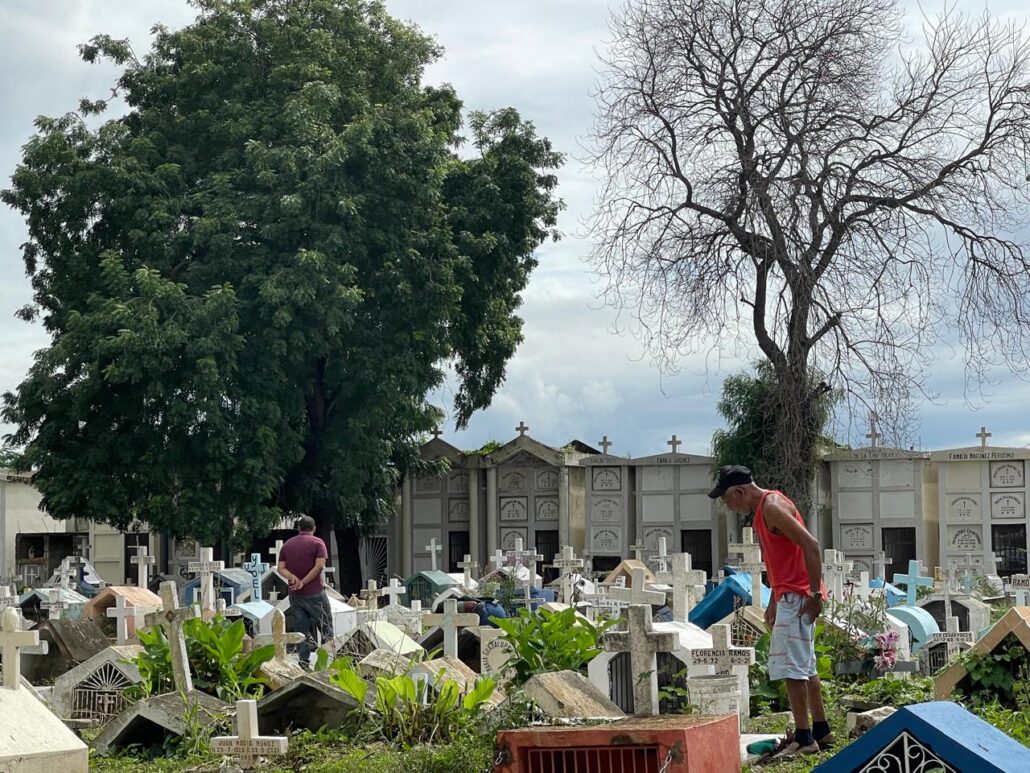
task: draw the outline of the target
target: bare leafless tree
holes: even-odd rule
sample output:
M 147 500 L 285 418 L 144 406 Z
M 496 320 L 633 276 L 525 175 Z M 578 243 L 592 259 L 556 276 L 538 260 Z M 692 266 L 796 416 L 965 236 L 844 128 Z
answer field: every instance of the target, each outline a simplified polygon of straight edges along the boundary
M 822 390 L 840 389 L 879 414 L 881 429 L 896 427 L 913 397 L 927 394 L 925 371 L 940 344 L 954 341 L 965 348 L 967 379 L 977 385 L 999 364 L 1025 374 L 1030 352 L 1030 253 L 1026 239 L 1030 137 L 1030 47 L 1021 27 L 984 16 L 971 19 L 952 12 L 922 22 L 923 40 L 910 41 L 896 0 L 631 0 L 614 15 L 597 98 L 598 114 L 591 142 L 592 159 L 605 178 L 593 222 L 594 266 L 606 280 L 607 300 L 637 318 L 650 351 L 667 367 L 683 354 L 750 342 L 773 364 L 778 384 L 776 446 L 783 463 L 782 486 L 798 495 L 806 489 L 815 438 L 812 406 Z

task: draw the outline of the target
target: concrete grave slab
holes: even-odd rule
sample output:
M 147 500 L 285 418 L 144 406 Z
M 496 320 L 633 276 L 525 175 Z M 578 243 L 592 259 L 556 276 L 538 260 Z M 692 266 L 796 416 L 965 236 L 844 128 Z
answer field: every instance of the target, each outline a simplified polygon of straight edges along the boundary
M 46 642 L 49 649 L 48 655 L 44 657 L 32 657 L 23 660 L 23 669 L 26 677 L 33 683 L 47 683 L 97 654 L 109 645 L 108 639 L 95 621 L 84 618 L 73 620 L 63 619 L 57 620 L 47 620 L 40 623 L 33 629 L 39 633 L 41 643 Z
M 302 729 L 317 730 L 322 727 L 339 728 L 344 722 L 349 711 L 357 707 L 357 701 L 349 694 L 332 683 L 329 672 L 306 673 L 282 688 L 267 694 L 258 701 L 258 716 L 263 727 L 269 732 L 285 733 L 292 729 Z
M 626 717 L 625 713 L 588 679 L 578 672 L 570 671 L 560 671 L 535 675 L 528 680 L 523 687 L 523 691 L 535 704 L 541 712 L 550 718 L 611 719 Z
M 346 654 L 360 658 L 377 649 L 390 650 L 402 655 L 422 657 L 424 652 L 422 647 L 398 628 L 387 621 L 368 621 L 336 638 L 337 651 L 341 654 Z
M 55 715 L 30 692 L 20 687 L 14 688 L 0 687 L 0 771 L 7 773 L 88 773 L 88 747 Z
M 368 679 L 373 679 L 380 676 L 394 676 L 407 673 L 417 661 L 409 657 L 390 650 L 377 649 L 367 655 L 358 662 L 357 670 L 362 676 Z
M 224 721 L 231 711 L 231 706 L 218 699 L 204 693 L 193 691 L 184 697 L 179 693 L 170 693 L 142 699 L 131 705 L 105 726 L 92 744 L 97 754 L 103 756 L 132 745 L 140 745 L 145 748 L 161 747 L 165 739 L 171 736 L 181 736 L 196 727 L 205 728 Z
M 957 703 L 941 701 L 905 706 L 840 751 L 834 757 L 814 769 L 813 773 L 837 773 L 841 771 L 880 770 L 942 770 L 953 772 L 999 773 L 1030 770 L 1030 750 L 966 710 Z
M 56 713 L 63 718 L 96 720 L 102 723 L 114 718 L 125 708 L 127 702 L 124 693 L 127 688 L 140 682 L 140 673 L 134 662 L 135 657 L 145 651 L 138 645 L 125 645 L 106 648 L 56 679 L 51 694 L 51 702 Z

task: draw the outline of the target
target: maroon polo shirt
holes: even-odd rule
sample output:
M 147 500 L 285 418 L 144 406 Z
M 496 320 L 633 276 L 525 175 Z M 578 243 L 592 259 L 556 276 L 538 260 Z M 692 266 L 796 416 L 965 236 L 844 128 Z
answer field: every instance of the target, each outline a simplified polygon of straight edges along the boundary
M 278 560 L 284 563 L 287 569 L 299 579 L 303 579 L 314 567 L 318 558 L 328 558 L 328 553 L 324 541 L 313 534 L 301 533 L 285 542 L 278 556 Z M 320 572 L 316 577 L 299 590 L 290 590 L 290 594 L 307 595 L 316 595 L 324 589 L 323 576 Z

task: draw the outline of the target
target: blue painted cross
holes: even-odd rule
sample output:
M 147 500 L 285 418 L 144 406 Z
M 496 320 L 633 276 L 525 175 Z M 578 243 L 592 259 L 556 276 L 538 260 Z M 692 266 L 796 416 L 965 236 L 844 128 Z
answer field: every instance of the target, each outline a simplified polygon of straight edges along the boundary
M 908 606 L 915 606 L 917 590 L 918 586 L 933 587 L 934 583 L 933 579 L 929 577 L 924 577 L 919 575 L 919 562 L 916 560 L 909 560 L 908 575 L 895 572 L 891 584 L 907 586 L 907 598 L 906 602 Z
M 252 553 L 250 562 L 243 563 L 242 568 L 250 574 L 252 578 L 252 601 L 257 601 L 262 600 L 262 579 L 264 574 L 269 568 L 269 564 L 263 561 L 261 553 Z

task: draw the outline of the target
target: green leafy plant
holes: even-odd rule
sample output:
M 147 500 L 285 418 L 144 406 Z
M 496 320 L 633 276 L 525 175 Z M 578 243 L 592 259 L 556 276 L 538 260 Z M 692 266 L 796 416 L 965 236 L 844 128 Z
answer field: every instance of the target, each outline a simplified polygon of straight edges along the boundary
M 376 678 L 374 696 L 369 697 L 371 688 L 352 667 L 333 665 L 331 676 L 332 682 L 356 699 L 358 706 L 355 712 L 360 718 L 363 732 L 370 731 L 382 741 L 406 748 L 421 744 L 447 743 L 478 716 L 483 705 L 493 694 L 495 682 L 488 678 L 478 680 L 473 690 L 462 697 L 457 681 L 445 678 L 432 684 L 426 680 L 416 680 L 408 675 Z
M 274 657 L 274 646 L 268 645 L 244 653 L 243 644 L 245 630 L 242 618 L 231 622 L 222 616 L 208 621 L 198 618 L 186 621 L 183 628 L 195 688 L 228 701 L 262 696 L 265 684 L 258 671 L 261 665 Z M 149 629 L 141 629 L 137 634 L 143 650 L 133 660 L 141 675 L 141 682 L 130 690 L 133 697 L 144 697 L 174 690 L 170 648 L 162 627 L 156 626 Z
M 520 685 L 535 674 L 563 670 L 579 671 L 602 650 L 599 645 L 600 636 L 615 624 L 614 619 L 592 623 L 576 613 L 572 608 L 555 613 L 541 610 L 537 614 L 521 608 L 516 616 L 508 618 L 491 618 L 492 622 L 504 631 L 515 652 L 508 665 L 515 671 L 514 684 Z
M 858 698 L 879 705 L 901 706 L 933 700 L 933 682 L 931 678 L 912 675 L 909 679 L 881 678 L 873 679 L 863 682 L 858 682 L 848 688 L 847 697 Z
M 1010 709 L 1025 708 L 1030 709 L 1030 686 L 1030 658 L 1026 649 L 1018 639 L 1010 634 L 993 652 L 985 654 L 971 651 L 961 654 L 958 661 L 966 668 L 967 675 L 956 687 L 959 697 L 984 702 L 996 700 Z

